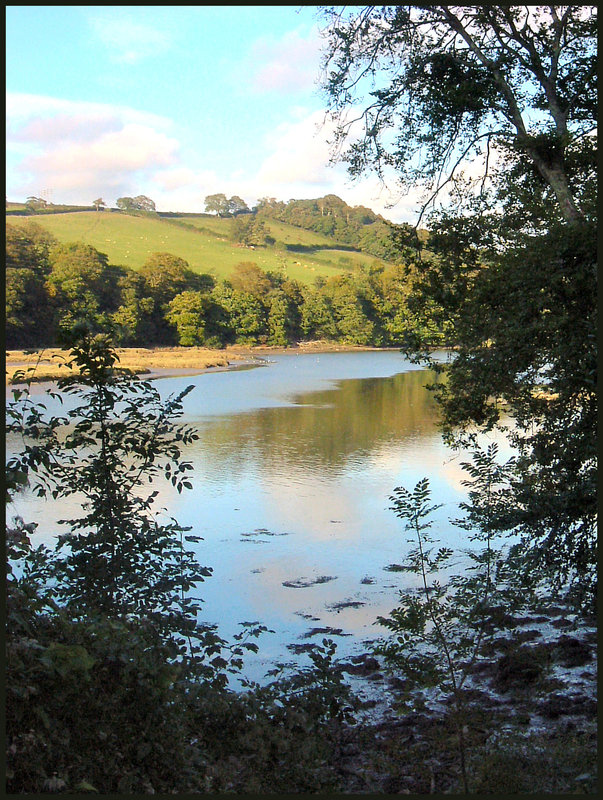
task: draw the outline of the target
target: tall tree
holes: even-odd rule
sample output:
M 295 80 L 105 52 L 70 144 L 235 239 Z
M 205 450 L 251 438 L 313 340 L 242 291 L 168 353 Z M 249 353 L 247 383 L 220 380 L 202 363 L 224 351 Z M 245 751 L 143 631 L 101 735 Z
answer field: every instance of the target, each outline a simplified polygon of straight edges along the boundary
M 468 158 L 483 155 L 483 175 L 493 168 L 488 156 L 494 147 L 516 157 L 526 156 L 556 199 L 562 219 L 572 222 L 582 218 L 578 188 L 568 171 L 568 161 L 582 140 L 595 130 L 596 96 L 596 11 L 595 6 L 411 6 L 368 7 L 344 11 L 325 10 L 328 21 L 324 83 L 337 129 L 337 143 L 355 139 L 343 155 L 354 175 L 371 166 L 382 176 L 392 167 L 402 189 L 422 184 L 427 188 L 426 203 L 431 202 Z M 365 107 L 350 119 L 348 108 L 359 100 Z
M 68 328 L 81 321 L 86 321 L 102 330 L 106 330 L 110 313 L 114 311 L 119 304 L 119 291 L 118 284 L 121 273 L 120 269 L 109 265 L 107 255 L 98 251 L 91 246 L 80 242 L 56 245 L 50 252 L 51 271 L 46 282 L 50 298 L 57 315 L 57 322 L 64 328 Z
M 139 195 L 135 197 L 121 197 L 117 199 L 116 204 L 120 210 L 129 211 L 144 211 L 152 213 L 156 211 L 156 209 L 154 201 L 148 197 L 143 195 Z
M 234 215 L 242 213 L 249 213 L 249 208 L 243 199 L 236 195 L 231 197 L 228 201 L 228 212 Z
M 326 9 L 328 23 L 324 83 L 337 129 L 335 144 L 353 176 L 372 169 L 384 179 L 393 172 L 400 190 L 422 185 L 424 192 L 419 220 L 430 206 L 430 258 L 416 258 L 416 278 L 408 306 L 417 310 L 431 302 L 439 323 L 451 329 L 458 351 L 452 364 L 442 367 L 424 358 L 449 376 L 438 388 L 447 433 L 452 442 L 471 441 L 472 432 L 502 425 L 501 399 L 514 422 L 506 431 L 518 452 L 517 467 L 499 520 L 500 528 L 521 532 L 525 554 L 533 566 L 545 569 L 558 585 L 573 586 L 590 603 L 594 590 L 596 515 L 596 181 L 596 10 L 594 6 L 414 6 Z M 422 343 L 416 337 L 409 345 L 420 351 Z M 472 159 L 473 175 L 462 172 Z
M 215 213 L 220 216 L 227 215 L 229 212 L 229 204 L 225 194 L 221 193 L 216 193 L 205 197 L 205 210 L 209 213 Z
M 173 298 L 169 303 L 169 309 L 166 315 L 167 321 L 174 325 L 178 332 L 178 344 L 186 347 L 203 345 L 205 340 L 205 330 L 204 315 L 208 301 L 206 295 L 196 291 L 184 291 Z

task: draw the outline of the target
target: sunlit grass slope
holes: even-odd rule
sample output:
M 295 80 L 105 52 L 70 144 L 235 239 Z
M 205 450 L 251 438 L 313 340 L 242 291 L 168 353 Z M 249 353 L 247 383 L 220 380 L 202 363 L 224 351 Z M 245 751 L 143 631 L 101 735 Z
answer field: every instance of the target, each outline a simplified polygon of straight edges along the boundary
M 230 238 L 231 220 L 208 217 L 158 218 L 127 215 L 108 211 L 100 212 L 91 211 L 50 215 L 35 215 L 27 217 L 8 216 L 7 222 L 16 225 L 23 224 L 27 219 L 34 220 L 53 234 L 61 242 L 81 241 L 108 255 L 110 263 L 138 269 L 153 252 L 168 252 L 183 258 L 195 272 L 212 274 L 218 279 L 228 277 L 235 265 L 243 261 L 254 262 L 263 269 L 284 272 L 287 276 L 311 284 L 317 276 L 329 277 L 359 265 L 374 263 L 377 259 L 370 255 L 339 249 L 333 240 L 305 230 L 277 222 L 271 222 L 266 226 L 277 241 L 273 246 L 252 249 L 236 245 Z

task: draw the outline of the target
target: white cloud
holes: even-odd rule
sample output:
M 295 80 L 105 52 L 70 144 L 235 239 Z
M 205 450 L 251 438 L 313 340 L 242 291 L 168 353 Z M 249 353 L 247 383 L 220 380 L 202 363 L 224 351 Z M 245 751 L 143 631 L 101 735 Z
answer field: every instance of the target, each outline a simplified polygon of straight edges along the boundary
M 120 13 L 116 16 L 103 16 L 90 18 L 90 23 L 95 33 L 108 50 L 110 59 L 116 63 L 133 64 L 147 58 L 155 56 L 168 50 L 171 45 L 171 38 L 165 31 L 159 30 L 147 24 L 136 22 Z
M 45 96 L 10 94 L 7 99 L 8 134 L 7 139 L 8 170 L 7 191 L 11 198 L 18 199 L 50 190 L 52 202 L 82 204 L 99 195 L 110 205 L 120 196 L 142 193 L 152 197 L 160 211 L 204 211 L 204 199 L 208 194 L 223 192 L 228 196 L 239 195 L 252 207 L 260 197 L 269 196 L 282 200 L 318 197 L 332 192 L 351 205 L 364 205 L 396 222 L 414 220 L 417 203 L 416 197 L 408 196 L 392 209 L 387 206 L 394 199 L 375 178 L 351 182 L 343 165 L 329 166 L 331 126 L 325 123 L 322 112 L 310 112 L 299 105 L 291 109 L 289 121 L 279 126 L 257 145 L 266 155 L 259 168 L 252 170 L 235 161 L 232 168 L 219 174 L 210 165 L 183 163 L 180 154 L 180 143 L 174 132 L 174 124 L 169 119 L 118 105 L 68 101 Z
M 272 152 L 265 160 L 257 176 L 261 182 L 285 184 L 305 183 L 312 185 L 323 183 L 328 180 L 327 175 L 329 156 L 328 136 L 330 132 L 326 127 L 322 127 L 323 117 L 322 112 L 314 112 L 304 118 L 281 124 L 271 136 Z
M 117 195 L 143 191 L 137 188 L 159 167 L 167 166 L 175 162 L 180 145 L 177 139 L 170 135 L 170 121 L 156 115 L 146 114 L 126 107 L 103 104 L 68 101 L 48 97 L 16 94 L 7 97 L 8 149 L 14 154 L 11 180 L 6 188 L 20 196 L 39 193 L 43 187 L 49 189 L 58 202 L 86 203 L 88 194 L 107 195 L 111 190 Z
M 416 191 L 402 197 L 373 177 L 353 181 L 348 175 L 344 164 L 330 165 L 331 147 L 329 143 L 333 138 L 334 130 L 332 122 L 325 122 L 323 112 L 314 112 L 305 116 L 280 125 L 269 138 L 268 145 L 272 152 L 267 156 L 255 177 L 256 185 L 261 192 L 258 196 L 273 196 L 281 199 L 315 197 L 330 193 L 336 194 L 349 204 L 366 206 L 395 222 L 411 221 L 415 218 L 419 197 Z M 390 186 L 395 188 L 395 181 L 393 177 Z
M 286 33 L 279 41 L 266 37 L 256 40 L 251 49 L 248 66 L 252 88 L 258 91 L 292 92 L 312 88 L 316 80 L 316 68 L 320 55 L 320 41 L 317 33 L 314 29 L 306 36 L 295 30 Z
M 73 101 L 49 96 L 24 93 L 8 93 L 6 100 L 7 122 L 13 128 L 19 128 L 36 119 L 40 119 L 45 121 L 57 116 L 64 115 L 74 120 L 84 117 L 87 121 L 95 118 L 112 119 L 116 118 L 142 124 L 147 124 L 156 127 L 166 128 L 173 125 L 168 118 L 147 112 L 142 112 L 127 106 L 84 101 Z

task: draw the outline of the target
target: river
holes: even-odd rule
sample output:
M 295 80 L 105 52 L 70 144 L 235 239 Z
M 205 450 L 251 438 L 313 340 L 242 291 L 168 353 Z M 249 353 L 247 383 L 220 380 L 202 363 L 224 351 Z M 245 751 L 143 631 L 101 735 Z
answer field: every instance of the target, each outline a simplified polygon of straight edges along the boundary
M 445 448 L 438 431 L 435 401 L 424 385 L 436 376 L 404 359 L 396 350 L 270 355 L 262 366 L 159 379 L 156 384 L 165 397 L 192 383 L 196 388 L 185 398 L 184 421 L 194 426 L 200 437 L 184 454 L 193 463 L 192 490 L 179 495 L 171 486 L 162 485 L 156 504 L 204 539 L 195 545 L 200 563 L 213 567 L 213 575 L 197 590 L 204 600 L 204 622 L 217 623 L 223 636 L 233 635 L 240 621 L 258 620 L 275 632 L 261 636 L 259 655 L 249 659 L 247 674 L 256 680 L 277 661 L 296 662 L 300 644 L 321 640 L 329 628 L 342 656 L 366 651 L 369 642 L 385 633 L 374 621 L 396 606 L 397 589 L 412 584 L 412 576 L 388 570 L 389 565 L 402 563 L 409 546 L 403 523 L 391 512 L 389 497 L 396 486 L 413 487 L 422 477 L 429 477 L 433 501 L 442 504 L 434 530 L 448 546 L 462 545 L 464 533 L 450 523 L 464 497 L 462 456 Z M 18 513 L 28 522 L 38 522 L 38 538 L 49 542 L 59 529 L 55 520 L 79 514 L 74 503 L 45 501 L 24 494 L 9 507 L 8 516 Z

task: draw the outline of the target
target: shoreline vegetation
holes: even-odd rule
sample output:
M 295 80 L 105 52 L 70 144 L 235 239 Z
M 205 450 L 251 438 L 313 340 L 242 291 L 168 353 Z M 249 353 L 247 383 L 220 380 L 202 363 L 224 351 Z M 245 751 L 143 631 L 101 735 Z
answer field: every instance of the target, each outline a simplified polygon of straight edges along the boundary
M 262 357 L 278 354 L 286 354 L 399 350 L 399 348 L 388 348 L 341 344 L 324 340 L 297 343 L 288 347 L 277 347 L 265 345 L 242 346 L 232 345 L 222 349 L 195 347 L 118 348 L 119 367 L 149 378 L 156 378 L 165 375 L 191 374 L 212 369 L 230 369 L 245 364 L 260 364 Z M 26 379 L 35 382 L 50 382 L 66 375 L 65 365 L 69 350 L 50 347 L 33 350 L 6 350 L 6 385 L 12 385 L 24 382 L 22 374 L 15 380 L 15 373 L 35 369 Z

